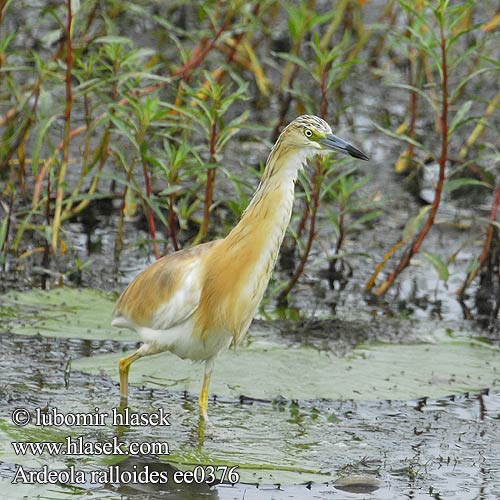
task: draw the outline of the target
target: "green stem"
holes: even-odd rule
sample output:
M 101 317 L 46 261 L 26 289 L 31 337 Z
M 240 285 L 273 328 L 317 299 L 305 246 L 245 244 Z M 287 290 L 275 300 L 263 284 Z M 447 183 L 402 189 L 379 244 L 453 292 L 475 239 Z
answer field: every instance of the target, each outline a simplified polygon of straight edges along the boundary
M 67 41 L 66 68 L 65 84 L 66 90 L 65 124 L 64 129 L 63 150 L 62 161 L 57 181 L 55 209 L 53 221 L 52 244 L 52 251 L 55 253 L 57 249 L 61 220 L 62 203 L 64 194 L 64 185 L 69 159 L 70 134 L 71 130 L 72 94 L 72 86 L 71 81 L 73 61 L 73 53 L 71 35 L 72 22 L 73 18 L 71 4 L 71 0 L 67 0 L 67 20 L 66 35 Z

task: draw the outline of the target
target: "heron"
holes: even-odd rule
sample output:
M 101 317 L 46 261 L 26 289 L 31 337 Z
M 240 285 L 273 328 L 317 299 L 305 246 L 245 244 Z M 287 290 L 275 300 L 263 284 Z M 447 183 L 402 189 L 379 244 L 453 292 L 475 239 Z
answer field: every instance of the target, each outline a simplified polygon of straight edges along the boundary
M 369 156 L 348 142 L 335 135 L 327 122 L 314 115 L 303 115 L 296 118 L 284 128 L 270 152 L 260 182 L 252 199 L 236 225 L 225 238 L 204 243 L 166 255 L 153 263 L 135 277 L 118 299 L 113 315 L 112 326 L 134 329 L 142 341 L 141 346 L 133 353 L 119 360 L 121 405 L 126 405 L 128 400 L 128 380 L 131 364 L 140 358 L 168 351 L 182 358 L 205 363 L 202 386 L 198 402 L 202 419 L 207 422 L 210 378 L 218 355 L 232 345 L 238 345 L 247 332 L 267 287 L 292 213 L 295 183 L 299 172 L 308 158 L 336 151 L 366 161 Z

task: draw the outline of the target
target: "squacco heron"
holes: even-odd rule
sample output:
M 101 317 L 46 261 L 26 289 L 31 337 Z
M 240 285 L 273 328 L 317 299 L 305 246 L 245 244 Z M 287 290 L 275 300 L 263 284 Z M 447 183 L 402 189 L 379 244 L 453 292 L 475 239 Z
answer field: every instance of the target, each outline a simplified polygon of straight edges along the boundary
M 225 238 L 205 243 L 167 255 L 150 265 L 133 280 L 118 299 L 112 325 L 136 330 L 143 343 L 137 351 L 119 361 L 121 404 L 128 403 L 128 377 L 131 364 L 141 357 L 169 351 L 184 359 L 206 362 L 199 402 L 202 417 L 207 420 L 209 384 L 216 357 L 232 344 L 237 345 L 247 332 L 268 284 L 292 212 L 295 181 L 307 158 L 335 151 L 363 160 L 369 159 L 366 154 L 335 135 L 325 121 L 315 116 L 305 115 L 297 118 L 284 129 L 269 155 L 261 181 L 251 201 L 238 223 Z

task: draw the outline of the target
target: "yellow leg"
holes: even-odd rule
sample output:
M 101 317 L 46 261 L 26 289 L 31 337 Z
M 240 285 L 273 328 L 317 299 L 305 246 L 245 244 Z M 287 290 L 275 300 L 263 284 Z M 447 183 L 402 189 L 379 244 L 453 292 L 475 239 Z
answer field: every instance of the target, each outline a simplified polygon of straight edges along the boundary
M 207 414 L 208 406 L 208 391 L 210 382 L 211 374 L 211 370 L 209 373 L 205 372 L 201 392 L 199 398 L 199 406 L 202 416 L 205 421 L 208 421 L 208 412 Z
M 119 360 L 120 387 L 120 394 L 122 401 L 128 401 L 128 379 L 131 363 L 143 356 L 137 351 L 132 354 Z
M 205 440 L 205 433 L 207 422 L 204 418 L 200 415 L 198 422 L 197 430 L 198 446 L 200 450 L 203 448 Z

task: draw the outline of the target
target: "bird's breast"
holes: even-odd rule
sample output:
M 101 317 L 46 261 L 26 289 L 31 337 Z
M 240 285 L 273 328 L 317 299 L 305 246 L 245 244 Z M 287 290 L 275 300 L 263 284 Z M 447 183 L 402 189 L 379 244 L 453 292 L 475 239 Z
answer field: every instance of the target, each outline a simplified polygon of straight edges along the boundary
M 239 223 L 214 252 L 211 259 L 207 260 L 206 277 L 198 310 L 198 323 L 203 332 L 225 330 L 231 333 L 237 343 L 245 334 L 256 312 L 268 285 L 291 214 L 293 203 L 293 183 L 291 189 L 285 190 L 280 185 L 265 195 L 247 211 Z

